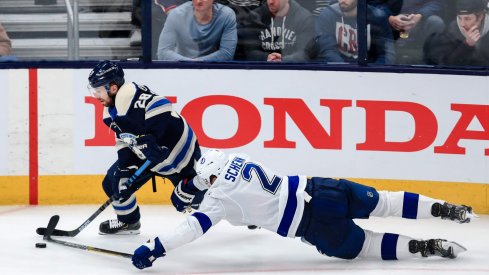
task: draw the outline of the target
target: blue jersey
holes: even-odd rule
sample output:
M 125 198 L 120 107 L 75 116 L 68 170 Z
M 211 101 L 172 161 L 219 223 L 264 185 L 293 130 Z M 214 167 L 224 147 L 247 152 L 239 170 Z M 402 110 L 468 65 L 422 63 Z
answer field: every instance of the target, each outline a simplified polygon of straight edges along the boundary
M 197 140 L 195 135 L 192 130 L 183 118 L 174 110 L 170 101 L 164 97 L 154 94 L 148 87 L 131 82 L 126 82 L 118 91 L 115 101 L 115 106 L 107 107 L 104 110 L 104 123 L 116 133 L 116 146 L 118 150 L 118 159 L 120 167 L 127 167 L 131 165 L 139 163 L 140 161 L 121 139 L 121 134 L 131 134 L 136 136 L 147 135 L 151 135 L 155 137 L 158 145 L 162 147 L 167 147 L 169 151 L 168 157 L 160 163 L 154 165 L 150 170 L 164 176 L 178 173 L 192 161 L 193 162 L 192 156 L 197 145 Z

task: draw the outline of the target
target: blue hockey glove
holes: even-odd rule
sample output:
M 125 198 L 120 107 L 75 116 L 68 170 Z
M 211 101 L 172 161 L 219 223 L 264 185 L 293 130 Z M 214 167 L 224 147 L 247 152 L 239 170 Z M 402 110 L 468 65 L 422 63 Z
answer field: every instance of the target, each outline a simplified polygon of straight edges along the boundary
M 185 179 L 180 181 L 178 185 L 175 187 L 173 192 L 171 196 L 171 200 L 173 205 L 177 211 L 181 212 L 185 212 L 188 207 L 190 207 L 195 195 L 199 190 L 194 186 L 192 180 Z
M 153 240 L 149 240 L 143 245 L 136 249 L 132 257 L 132 261 L 133 265 L 139 269 L 147 268 L 152 266 L 152 264 L 157 258 L 165 256 L 166 251 L 160 241 L 158 237 Z
M 113 191 L 113 195 L 116 200 L 123 201 L 128 199 L 132 194 L 132 193 L 128 188 L 128 181 L 131 176 L 137 171 L 137 167 L 135 166 L 129 166 L 131 167 L 123 168 L 118 168 L 115 173 L 115 179 L 113 183 L 112 189 Z
M 139 150 L 143 153 L 147 160 L 149 160 L 154 164 L 160 163 L 166 159 L 169 153 L 168 148 L 164 147 L 160 147 L 156 142 L 155 136 L 151 135 L 146 135 L 138 138 L 136 138 L 137 145 L 136 145 Z

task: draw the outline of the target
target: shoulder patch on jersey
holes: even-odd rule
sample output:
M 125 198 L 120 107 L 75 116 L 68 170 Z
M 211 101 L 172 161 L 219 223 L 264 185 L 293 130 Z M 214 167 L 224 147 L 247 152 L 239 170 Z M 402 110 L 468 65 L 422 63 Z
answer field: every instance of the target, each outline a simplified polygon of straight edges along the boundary
M 133 82 L 127 82 L 122 86 L 121 86 L 117 94 L 116 99 L 115 105 L 117 109 L 118 113 L 119 116 L 123 116 L 127 114 L 128 110 L 129 110 L 134 97 L 136 93 L 136 88 Z

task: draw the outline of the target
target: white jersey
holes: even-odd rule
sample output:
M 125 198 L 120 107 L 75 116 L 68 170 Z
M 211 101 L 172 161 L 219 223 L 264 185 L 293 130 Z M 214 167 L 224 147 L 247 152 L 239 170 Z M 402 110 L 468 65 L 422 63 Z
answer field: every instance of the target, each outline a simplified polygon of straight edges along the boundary
M 207 192 L 197 212 L 187 217 L 187 220 L 178 227 L 173 234 L 161 239 L 163 245 L 167 251 L 192 241 L 204 234 L 210 227 L 215 225 L 224 218 L 233 225 L 255 225 L 271 231 L 285 237 L 294 237 L 302 217 L 305 201 L 310 197 L 304 190 L 308 179 L 304 176 L 280 176 L 258 162 L 252 161 L 246 155 L 230 155 L 227 163 L 217 179 Z

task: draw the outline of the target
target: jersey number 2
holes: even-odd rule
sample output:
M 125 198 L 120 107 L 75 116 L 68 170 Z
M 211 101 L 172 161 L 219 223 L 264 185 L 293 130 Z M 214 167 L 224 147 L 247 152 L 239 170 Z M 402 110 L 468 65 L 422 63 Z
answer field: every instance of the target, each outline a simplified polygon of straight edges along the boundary
M 264 190 L 272 194 L 275 194 L 280 185 L 282 178 L 275 175 L 273 175 L 273 177 L 270 181 L 268 175 L 264 172 L 262 167 L 254 163 L 249 162 L 247 163 L 246 163 L 242 173 L 242 177 L 247 181 L 250 182 L 252 178 L 252 172 L 254 171 L 256 175 Z

